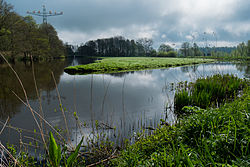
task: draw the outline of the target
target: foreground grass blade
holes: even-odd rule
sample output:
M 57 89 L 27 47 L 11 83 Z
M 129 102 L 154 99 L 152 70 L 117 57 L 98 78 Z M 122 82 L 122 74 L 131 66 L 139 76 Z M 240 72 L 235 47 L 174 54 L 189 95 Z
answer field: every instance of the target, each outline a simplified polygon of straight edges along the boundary
M 73 154 L 71 154 L 67 160 L 67 166 L 71 166 L 74 165 L 74 161 L 75 162 L 79 151 L 82 143 L 83 141 L 83 137 L 80 142 L 77 146 L 76 149 Z
M 50 137 L 49 152 L 49 158 L 50 164 L 54 167 L 59 167 L 61 159 L 61 150 L 60 146 L 57 146 L 57 144 L 54 138 L 52 133 L 50 131 Z

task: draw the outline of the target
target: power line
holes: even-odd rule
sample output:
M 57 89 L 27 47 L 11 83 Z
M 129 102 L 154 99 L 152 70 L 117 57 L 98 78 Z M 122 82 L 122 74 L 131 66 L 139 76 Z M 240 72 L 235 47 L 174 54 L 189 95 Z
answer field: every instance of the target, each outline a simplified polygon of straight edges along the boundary
M 27 11 L 27 13 L 33 15 L 43 17 L 43 23 L 47 24 L 47 17 L 54 16 L 63 15 L 63 12 L 53 12 L 51 11 L 47 12 L 46 9 L 45 5 L 43 5 L 43 10 L 41 11 L 35 11 L 35 10 L 31 12 L 29 11 Z

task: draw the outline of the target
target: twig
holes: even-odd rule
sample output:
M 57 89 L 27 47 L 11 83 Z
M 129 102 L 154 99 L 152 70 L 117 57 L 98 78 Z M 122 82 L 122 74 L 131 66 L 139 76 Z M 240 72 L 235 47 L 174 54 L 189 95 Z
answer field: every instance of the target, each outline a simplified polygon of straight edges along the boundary
M 105 128 L 106 127 L 106 129 L 115 129 L 113 127 L 109 125 L 102 122 L 99 124 L 103 124 L 101 125 L 106 126 L 102 128 Z
M 92 130 L 94 134 L 94 119 L 95 115 L 94 117 L 93 106 L 93 73 L 91 76 L 91 81 L 90 96 L 90 105 L 91 119 Z
M 20 144 L 28 146 L 39 149 L 41 147 L 37 146 L 30 144 L 22 142 Z
M 38 90 L 36 80 L 34 69 L 34 65 L 33 58 L 31 55 L 32 65 L 32 71 L 34 82 L 37 95 L 38 101 L 39 99 L 40 111 L 42 113 L 40 113 L 43 118 L 44 116 L 42 108 L 41 100 Z M 39 129 L 40 131 L 43 142 L 44 145 L 47 152 L 48 152 L 47 144 L 45 139 L 44 137 L 43 126 L 41 118 L 40 119 L 40 125 L 41 129 Z
M 87 167 L 91 167 L 96 166 L 100 164 L 104 163 L 111 160 L 112 159 L 119 157 L 113 154 L 115 154 L 117 150 L 115 150 L 109 158 L 108 156 L 108 158 L 97 162 L 89 165 L 87 165 Z
M 39 140 L 32 137 L 27 136 L 23 136 L 24 138 L 32 140 L 38 142 L 42 144 L 45 144 L 43 142 Z
M 1 150 L 1 156 L 0 154 L 1 158 L 0 160 L 1 164 L 0 162 L 0 167 L 8 167 L 9 165 L 8 166 L 8 161 L 5 155 L 4 156 L 4 152 L 5 151 Z
M 102 107 L 100 108 L 102 108 L 101 113 L 103 118 L 103 116 L 104 108 L 106 96 L 107 96 L 108 90 L 110 85 L 111 79 L 108 83 L 107 87 L 105 91 L 102 103 Z M 105 88 L 105 85 L 104 86 Z
M 0 130 L 0 135 L 1 135 L 7 124 L 9 120 L 9 115 L 8 118 L 7 118 L 5 123 L 1 131 Z
M 23 131 L 30 133 L 31 133 L 42 135 L 40 133 L 32 131 L 32 130 L 25 129 L 16 127 L 15 126 L 7 125 L 6 128 L 8 128 L 18 131 L 20 130 Z M 0 124 L 4 125 L 4 123 L 0 121 Z M 47 136 L 48 138 L 48 135 L 44 135 Z
M 60 104 L 60 106 L 64 120 L 67 133 L 68 142 L 69 140 L 70 142 L 69 131 L 68 126 L 65 114 L 62 104 L 62 102 L 60 97 L 61 97 L 58 89 L 54 75 L 54 74 L 51 70 L 52 78 L 53 78 L 56 89 L 57 95 L 58 95 L 58 99 Z
M 123 127 L 125 127 L 125 107 L 124 96 L 124 92 L 125 84 L 126 76 L 125 76 L 123 81 L 122 90 L 122 112 L 123 110 L 122 114 L 123 112 L 123 116 L 124 122 L 123 120 L 124 124 L 123 122 Z
M 41 127 L 40 126 L 35 116 L 32 108 L 29 102 L 29 101 L 26 91 L 22 82 L 19 76 L 15 70 L 14 70 L 5 57 L 1 54 L 0 55 L 6 62 L 15 75 L 18 80 L 20 85 L 21 85 L 25 98 L 27 106 L 31 112 L 34 119 L 41 133 L 42 133 Z
M 3 146 L 1 142 L 0 141 L 0 146 L 10 157 L 14 162 L 14 166 L 16 166 L 17 163 L 19 166 L 21 166 L 18 162 L 8 150 L 9 149 L 6 149 L 4 145 Z
M 33 112 L 45 122 L 50 128 L 54 131 L 63 139 L 65 138 L 56 130 L 55 129 L 51 124 L 47 121 L 37 112 L 31 108 Z M 28 107 L 28 104 L 23 101 L 16 93 L 12 91 L 17 98 L 26 106 Z

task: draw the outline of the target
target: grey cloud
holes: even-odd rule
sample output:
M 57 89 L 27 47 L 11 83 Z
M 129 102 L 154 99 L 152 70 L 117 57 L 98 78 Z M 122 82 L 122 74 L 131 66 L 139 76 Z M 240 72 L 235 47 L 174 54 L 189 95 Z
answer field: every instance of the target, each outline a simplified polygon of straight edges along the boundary
M 122 1 L 114 1 L 111 3 L 106 3 L 98 1 L 96 4 L 97 0 L 87 1 L 83 3 L 76 3 L 68 4 L 69 1 L 61 2 L 68 5 L 64 7 L 64 18 L 62 19 L 55 20 L 56 24 L 61 24 L 64 28 L 68 28 L 68 29 L 72 28 L 78 30 L 86 31 L 103 30 L 110 28 L 119 28 L 133 24 L 137 24 L 142 25 L 151 23 L 155 21 L 159 15 L 159 12 L 153 6 L 143 5 L 142 1 L 129 1 L 126 3 L 122 3 Z M 71 24 L 65 24 L 65 22 L 69 23 Z
M 204 41 L 203 32 L 208 30 L 216 32 L 218 41 L 245 41 L 249 39 L 250 29 L 250 0 L 240 0 L 236 1 L 232 0 L 212 0 L 208 1 L 202 0 L 201 1 L 210 5 L 214 5 L 218 4 L 218 6 L 195 6 L 198 1 L 190 0 L 70 0 L 22 0 L 22 2 L 14 0 L 8 0 L 18 8 L 22 9 L 29 8 L 26 10 L 39 6 L 45 3 L 48 9 L 51 10 L 63 11 L 65 15 L 58 17 L 50 17 L 49 22 L 53 24 L 59 31 L 64 32 L 81 33 L 81 38 L 83 35 L 84 41 L 100 36 L 100 34 L 106 34 L 111 36 L 120 33 L 126 37 L 132 38 L 138 34 L 143 34 L 143 31 L 147 31 L 151 32 L 153 40 L 158 44 L 168 41 L 171 42 L 183 42 L 189 40 L 185 37 L 195 32 L 201 35 L 196 37 L 196 41 L 200 42 Z M 208 34 L 207 38 L 214 40 L 214 36 Z M 185 4 L 189 5 L 187 10 L 185 10 Z M 59 34 L 63 37 L 63 32 Z M 162 38 L 163 33 L 166 37 Z M 39 23 L 42 20 L 37 19 Z M 110 31 L 113 29 L 118 31 Z M 74 34 L 74 38 L 78 37 Z M 202 4 L 200 1 L 198 4 Z

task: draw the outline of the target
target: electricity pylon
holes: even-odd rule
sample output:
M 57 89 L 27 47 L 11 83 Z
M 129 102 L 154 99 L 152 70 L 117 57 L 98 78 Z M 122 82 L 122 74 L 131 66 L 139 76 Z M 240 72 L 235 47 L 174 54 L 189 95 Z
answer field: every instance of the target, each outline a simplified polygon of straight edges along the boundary
M 36 11 L 34 10 L 33 12 L 27 11 L 28 14 L 39 16 L 43 17 L 43 23 L 47 24 L 47 17 L 52 16 L 56 16 L 61 15 L 64 13 L 62 12 L 57 13 L 59 12 L 53 12 L 51 11 L 47 12 L 44 4 L 43 6 L 43 11 L 42 12 L 40 11 Z

